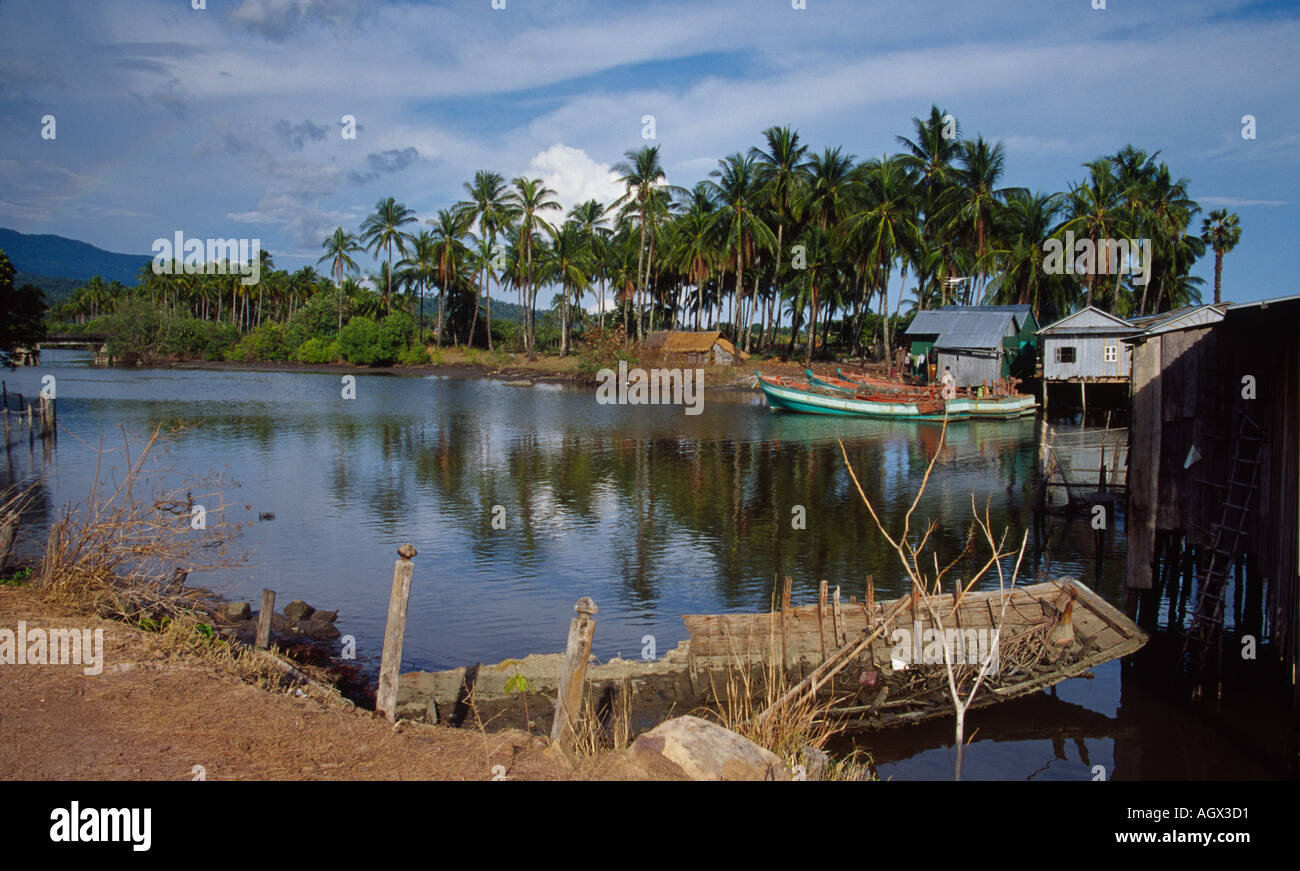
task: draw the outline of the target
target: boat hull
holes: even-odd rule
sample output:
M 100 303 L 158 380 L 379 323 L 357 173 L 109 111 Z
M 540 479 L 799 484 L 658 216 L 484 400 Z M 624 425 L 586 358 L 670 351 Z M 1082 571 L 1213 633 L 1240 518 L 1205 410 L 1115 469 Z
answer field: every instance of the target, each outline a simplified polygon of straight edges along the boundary
M 1022 416 L 1034 414 L 1038 406 L 1034 397 L 1026 394 L 1016 394 L 1011 396 L 989 397 L 982 397 L 959 396 L 946 402 L 952 419 L 974 418 L 979 419 L 1014 419 Z M 859 378 L 837 369 L 837 373 L 843 381 L 860 384 L 867 389 L 873 385 L 872 381 Z
M 945 416 L 941 411 L 937 413 L 930 412 L 916 400 L 888 402 L 856 398 L 847 394 L 815 392 L 777 383 L 758 375 L 758 385 L 766 397 L 770 407 L 793 412 L 845 416 L 861 416 L 892 419 L 943 420 Z M 949 421 L 963 419 L 963 414 L 948 413 L 947 417 Z

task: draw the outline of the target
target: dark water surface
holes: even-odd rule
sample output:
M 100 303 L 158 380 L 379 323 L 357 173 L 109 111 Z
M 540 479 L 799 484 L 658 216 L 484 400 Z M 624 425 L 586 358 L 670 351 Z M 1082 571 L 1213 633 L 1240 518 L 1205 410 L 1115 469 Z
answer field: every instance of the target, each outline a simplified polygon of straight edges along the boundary
M 100 476 L 110 478 L 121 468 L 123 431 L 137 444 L 157 425 L 164 430 L 152 464 L 184 488 L 192 476 L 215 476 L 239 486 L 225 490 L 227 520 L 249 524 L 236 542 L 251 558 L 239 568 L 191 579 L 233 598 L 256 601 L 262 586 L 340 613 L 339 629 L 354 636 L 362 664 L 377 668 L 396 547 L 409 540 L 418 548 L 404 654 L 406 669 L 435 669 L 562 649 L 575 599 L 590 595 L 600 608 L 593 652 L 600 658 L 639 655 L 648 634 L 661 655 L 687 636 L 680 614 L 766 610 L 777 577 L 793 577 L 795 602 L 814 601 L 822 578 L 860 598 L 869 573 L 881 598 L 903 593 L 902 576 L 847 475 L 836 437 L 842 438 L 864 487 L 891 529 L 898 531 L 941 433 L 938 425 L 772 413 L 750 391 L 708 393 L 702 415 L 687 416 L 680 407 L 600 406 L 591 391 L 555 386 L 517 387 L 486 379 L 357 375 L 356 400 L 343 400 L 339 373 L 94 369 L 87 355 L 63 351 L 45 355 L 41 367 L 4 373 L 10 392 L 38 393 L 41 375 L 56 374 L 60 433 L 56 450 L 13 450 L 0 480 L 45 474 L 43 511 L 80 499 L 88 492 L 101 439 L 107 448 Z M 965 777 L 1090 780 L 1100 764 L 1108 777 L 1284 777 L 1294 766 L 1294 749 L 1225 733 L 1221 723 L 1161 701 L 1158 684 L 1112 662 L 1047 694 L 975 716 Z M 1032 522 L 1031 494 L 1039 422 L 1033 419 L 953 424 L 912 524 L 915 530 L 934 520 L 941 561 L 960 554 L 970 528 L 972 500 L 1017 541 Z M 1051 539 L 1045 558 L 1026 559 L 1026 569 L 1077 577 L 1119 604 L 1125 559 L 1121 517 L 1097 559 L 1091 529 L 1082 521 Z M 951 778 L 951 726 L 941 724 L 865 738 L 883 778 Z M 1169 750 L 1163 735 L 1171 717 L 1182 720 L 1186 752 Z M 792 528 L 797 505 L 805 511 L 805 529 Z M 195 479 L 194 494 L 212 490 Z

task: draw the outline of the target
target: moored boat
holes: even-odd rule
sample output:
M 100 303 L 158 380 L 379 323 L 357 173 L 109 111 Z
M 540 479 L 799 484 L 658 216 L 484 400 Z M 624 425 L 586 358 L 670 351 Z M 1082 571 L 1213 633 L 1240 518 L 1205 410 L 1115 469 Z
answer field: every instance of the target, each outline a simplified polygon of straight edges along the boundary
M 972 418 L 987 419 L 1011 419 L 1034 413 L 1037 407 L 1036 401 L 1032 395 L 1012 392 L 992 392 L 982 396 L 969 388 L 959 388 L 956 397 L 947 401 L 950 419 Z M 907 385 L 883 381 L 879 379 L 847 373 L 837 368 L 836 383 L 855 384 L 866 390 L 877 389 L 881 383 L 890 384 L 899 389 L 907 389 Z M 818 376 L 824 379 L 828 376 Z
M 758 386 L 764 394 L 770 407 L 805 413 L 921 420 L 941 420 L 945 417 L 943 400 L 922 393 L 892 394 L 861 393 L 852 395 L 834 388 L 800 383 L 792 379 L 756 374 Z M 961 418 L 951 412 L 947 415 L 949 420 Z

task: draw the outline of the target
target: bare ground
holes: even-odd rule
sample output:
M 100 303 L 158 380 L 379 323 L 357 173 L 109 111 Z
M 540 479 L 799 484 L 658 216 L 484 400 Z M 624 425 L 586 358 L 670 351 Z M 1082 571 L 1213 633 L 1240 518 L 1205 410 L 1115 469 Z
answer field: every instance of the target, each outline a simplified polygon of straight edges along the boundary
M 104 628 L 104 671 L 87 676 L 78 665 L 0 665 L 0 779 L 190 780 L 199 765 L 208 780 L 313 779 L 406 780 L 491 780 L 496 765 L 508 781 L 635 777 L 611 756 L 583 760 L 577 772 L 547 747 L 545 739 L 516 730 L 495 733 L 409 723 L 396 728 L 372 712 L 328 704 L 315 698 L 259 689 L 213 667 L 177 662 L 159 651 L 149 634 L 119 623 L 82 616 L 45 601 L 34 588 L 0 588 L 0 628 L 16 629 L 20 619 L 30 628 Z

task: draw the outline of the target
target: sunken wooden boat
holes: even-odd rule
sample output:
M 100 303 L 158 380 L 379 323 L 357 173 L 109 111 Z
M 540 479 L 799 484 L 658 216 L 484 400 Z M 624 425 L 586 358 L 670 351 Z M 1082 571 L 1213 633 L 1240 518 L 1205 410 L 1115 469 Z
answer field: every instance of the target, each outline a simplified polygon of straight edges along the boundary
M 839 390 L 821 387 L 778 376 L 766 376 L 756 372 L 757 384 L 771 408 L 804 413 L 901 419 L 930 420 L 944 420 L 944 401 L 935 397 L 918 393 L 889 394 L 881 393 L 864 393 L 850 395 Z M 948 420 L 960 419 L 960 415 L 948 414 Z
M 972 706 L 979 708 L 1034 693 L 1141 649 L 1148 636 L 1123 614 L 1076 580 L 1064 579 L 1017 588 L 1007 594 L 1005 620 L 1002 611 L 1003 594 L 997 591 L 966 593 L 955 606 L 953 594 L 912 601 L 910 596 L 883 602 L 844 601 L 824 584 L 817 603 L 790 606 L 788 583 L 781 609 L 766 614 L 684 615 L 689 638 L 654 659 L 591 660 L 586 672 L 587 695 L 597 710 L 625 710 L 635 732 L 678 714 L 718 707 L 729 690 L 743 681 L 764 701 L 769 676 L 779 681 L 776 690 L 797 685 L 813 674 L 840 666 L 816 695 L 845 729 L 876 729 L 910 724 L 953 714 L 941 649 L 926 652 L 924 633 L 936 628 L 930 606 L 940 615 L 943 628 L 961 631 L 961 650 L 975 649 L 976 664 L 958 664 L 958 674 L 968 678 L 994 649 L 998 656 Z M 403 673 L 398 685 L 397 716 L 456 725 L 492 722 L 494 727 L 549 728 L 565 654 L 556 652 L 432 672 Z M 1001 626 L 996 648 L 979 647 L 994 626 Z M 920 638 L 921 646 L 905 643 Z
M 1001 591 L 974 592 L 869 603 L 822 593 L 818 603 L 783 608 L 770 614 L 690 615 L 683 618 L 691 634 L 688 659 L 692 685 L 719 685 L 722 674 L 748 668 L 750 675 L 774 673 L 762 667 L 775 665 L 788 687 L 820 676 L 826 679 L 816 695 L 844 727 L 871 729 L 892 727 L 953 715 L 945 655 L 968 690 L 974 677 L 988 661 L 988 671 L 971 707 L 976 709 L 1037 692 L 1143 648 L 1148 637 L 1133 621 L 1078 580 L 1062 579 Z

